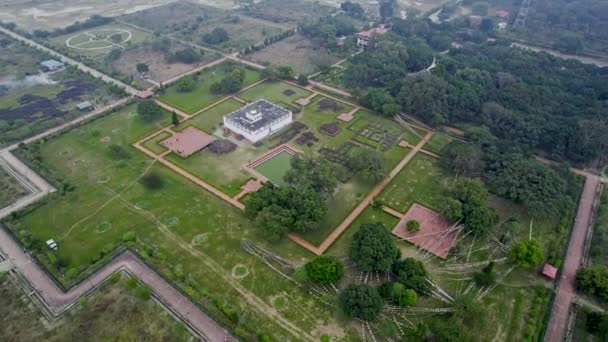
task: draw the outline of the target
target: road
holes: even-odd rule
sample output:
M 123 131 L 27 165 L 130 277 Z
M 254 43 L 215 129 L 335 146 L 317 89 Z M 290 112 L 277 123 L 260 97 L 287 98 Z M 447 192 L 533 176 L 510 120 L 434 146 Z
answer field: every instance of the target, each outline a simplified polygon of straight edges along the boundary
M 544 337 L 544 341 L 551 342 L 564 341 L 566 336 L 566 330 L 568 323 L 571 305 L 576 296 L 575 281 L 576 273 L 581 264 L 584 254 L 584 246 L 587 233 L 593 213 L 593 206 L 597 190 L 600 180 L 597 176 L 587 173 L 578 171 L 577 173 L 585 175 L 586 178 L 569 244 L 560 277 L 550 319 Z
M 59 314 L 63 313 L 77 302 L 79 298 L 90 294 L 114 274 L 124 269 L 134 274 L 142 283 L 151 288 L 156 298 L 171 310 L 181 319 L 201 334 L 205 340 L 216 341 L 239 341 L 219 325 L 168 283 L 156 272 L 145 264 L 136 256 L 129 251 L 123 253 L 109 264 L 105 266 L 66 293 L 59 289 L 56 285 L 36 263 L 29 253 L 25 253 L 22 248 L 5 230 L 0 228 L 0 248 L 25 277 L 54 313 Z
M 3 27 L 0 27 L 0 32 L 1 32 L 17 40 L 25 43 L 30 46 L 43 51 L 65 63 L 73 66 L 84 72 L 91 74 L 92 76 L 100 79 L 107 83 L 113 84 L 125 89 L 125 91 L 131 95 L 135 95 L 138 91 L 138 90 L 122 82 L 96 70 L 87 66 L 84 64 L 62 54 L 46 47 L 32 40 L 18 34 Z

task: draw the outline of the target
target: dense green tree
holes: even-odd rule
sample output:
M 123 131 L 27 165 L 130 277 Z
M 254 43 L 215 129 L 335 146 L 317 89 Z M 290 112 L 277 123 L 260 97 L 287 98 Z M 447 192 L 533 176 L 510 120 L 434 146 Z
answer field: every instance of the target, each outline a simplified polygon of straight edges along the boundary
M 142 73 L 148 72 L 149 70 L 149 66 L 147 64 L 143 63 L 137 63 L 136 68 L 137 72 Z
M 179 119 L 178 115 L 173 110 L 171 120 L 172 120 L 172 124 L 176 126 L 178 126 L 180 122 Z
M 393 273 L 398 277 L 398 282 L 405 286 L 406 288 L 415 290 L 419 295 L 427 295 L 429 292 L 428 273 L 422 262 L 413 258 L 405 258 L 402 260 L 398 261 L 393 264 L 392 269 Z
M 440 206 L 440 210 L 441 214 L 445 216 L 448 220 L 452 221 L 456 221 L 462 219 L 463 215 L 462 210 L 462 202 L 456 199 L 451 198 L 447 198 L 441 202 Z
M 219 94 L 227 94 L 234 93 L 238 91 L 242 88 L 242 80 L 234 75 L 230 74 L 221 79 L 220 81 L 211 85 L 210 89 L 212 93 Z
M 374 321 L 382 311 L 384 305 L 384 301 L 375 288 L 367 285 L 362 285 L 352 284 L 343 290 L 339 297 L 340 304 L 344 312 L 351 318 L 355 318 L 367 321 Z
M 189 92 L 193 91 L 196 87 L 196 83 L 192 77 L 186 76 L 181 78 L 177 81 L 176 88 L 178 92 L 183 92 L 181 93 Z
M 294 224 L 294 213 L 290 210 L 274 204 L 264 208 L 259 212 L 257 214 L 254 221 L 262 236 L 269 241 L 275 242 L 281 239 L 289 230 Z
M 578 288 L 583 291 L 597 296 L 606 300 L 608 300 L 608 267 L 601 265 L 597 265 L 599 266 L 583 267 L 577 271 L 576 282 Z
M 150 99 L 146 99 L 139 102 L 137 106 L 137 112 L 139 116 L 143 119 L 147 121 L 154 121 L 158 119 L 163 113 L 162 109 L 154 100 Z
M 417 293 L 412 289 L 407 289 L 402 283 L 398 282 L 386 282 L 381 285 L 378 289 L 379 294 L 387 301 L 399 306 L 416 306 L 418 298 Z
M 201 50 L 197 51 L 191 48 L 186 48 L 184 49 L 175 51 L 175 52 L 167 55 L 167 61 L 170 63 L 179 63 L 190 64 L 197 63 L 201 61 L 205 51 Z
M 355 263 L 360 270 L 365 272 L 378 271 L 386 271 L 390 269 L 395 260 L 397 260 L 400 254 L 399 250 L 395 245 L 387 229 L 383 224 L 379 223 L 370 223 L 362 224 L 359 229 L 354 235 L 349 248 L 349 256 Z
M 205 43 L 215 45 L 223 43 L 229 40 L 229 36 L 227 31 L 224 29 L 220 27 L 215 27 L 211 32 L 206 34 L 203 36 L 203 40 Z
M 358 3 L 354 3 L 349 0 L 346 1 L 340 5 L 340 9 L 350 16 L 357 18 L 363 18 L 364 16 L 364 9 Z
M 485 163 L 483 159 L 483 153 L 480 148 L 472 144 L 454 140 L 447 145 L 442 151 L 442 157 L 440 160 L 440 165 L 457 175 L 462 175 L 466 177 L 476 177 L 481 175 L 485 169 Z
M 570 207 L 572 200 L 569 189 L 569 182 L 572 182 L 572 176 L 565 173 L 560 173 L 551 167 L 532 159 L 526 158 L 520 153 L 503 153 L 491 164 L 488 175 L 491 185 L 497 193 L 525 206 L 534 216 L 549 217 L 556 217 Z
M 543 258 L 542 248 L 540 244 L 536 239 L 533 238 L 529 240 L 522 240 L 518 242 L 511 248 L 510 255 L 511 259 L 520 267 L 525 268 L 529 268 L 537 265 L 542 262 Z
M 332 284 L 337 282 L 344 276 L 344 268 L 341 262 L 335 256 L 319 256 L 314 259 L 305 265 L 305 269 L 308 277 L 310 280 L 324 284 Z
M 348 165 L 352 171 L 360 175 L 363 179 L 372 183 L 376 183 L 382 179 L 383 179 L 386 174 L 386 159 L 383 154 L 377 151 L 371 151 L 364 148 L 359 148 L 349 160 Z
M 407 49 L 405 45 L 397 40 L 386 36 L 382 36 L 374 42 L 370 48 L 364 52 L 353 57 L 350 65 L 348 66 L 343 75 L 344 81 L 347 86 L 355 88 L 378 87 L 386 87 L 392 85 L 407 76 L 408 72 L 406 67 L 409 57 Z
M 306 188 L 310 188 L 319 193 L 325 196 L 331 195 L 337 185 L 337 180 L 334 167 L 330 163 L 323 159 L 316 160 L 310 156 L 304 156 L 300 158 L 293 158 L 291 161 L 291 167 L 285 175 L 284 178 L 287 183 L 298 189 Z
M 393 16 L 395 7 L 396 7 L 396 0 L 380 0 L 379 13 L 379 14 L 383 21 L 385 21 Z
M 275 240 L 283 236 L 285 232 L 292 231 L 300 233 L 304 233 L 318 228 L 318 223 L 325 215 L 327 211 L 327 205 L 319 193 L 309 188 L 301 188 L 297 189 L 290 186 L 285 186 L 277 187 L 268 181 L 262 188 L 248 196 L 246 200 L 246 207 L 245 212 L 250 218 L 255 220 L 256 226 L 262 231 L 263 235 L 271 240 Z M 264 212 L 264 216 L 260 217 L 261 212 Z
M 432 74 L 424 74 L 420 75 L 407 77 L 403 80 L 397 99 L 401 104 L 403 109 L 406 114 L 410 114 L 425 120 L 434 125 L 444 124 L 447 120 L 448 107 L 447 96 L 447 83 L 442 79 Z

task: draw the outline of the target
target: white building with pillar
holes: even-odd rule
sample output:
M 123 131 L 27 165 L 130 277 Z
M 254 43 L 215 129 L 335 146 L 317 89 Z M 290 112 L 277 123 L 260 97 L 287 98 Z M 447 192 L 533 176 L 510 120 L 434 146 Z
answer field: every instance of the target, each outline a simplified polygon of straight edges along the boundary
M 223 117 L 224 127 L 235 133 L 240 134 L 250 141 L 255 143 L 276 132 L 290 124 L 293 120 L 293 116 L 292 112 L 262 99 L 260 99 L 237 110 Z

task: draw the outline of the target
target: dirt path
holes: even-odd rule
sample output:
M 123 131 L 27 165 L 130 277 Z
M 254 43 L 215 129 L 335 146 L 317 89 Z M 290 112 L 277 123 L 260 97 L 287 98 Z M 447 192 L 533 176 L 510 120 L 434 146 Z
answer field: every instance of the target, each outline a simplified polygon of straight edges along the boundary
M 351 93 L 335 87 L 327 85 L 323 83 L 310 80 L 308 82 L 314 86 L 327 91 L 347 97 L 352 97 Z
M 357 206 L 342 222 L 339 226 L 334 229 L 321 244 L 318 248 L 294 233 L 287 234 L 289 239 L 317 255 L 322 255 L 340 236 L 368 206 L 384 189 L 397 175 L 413 158 L 431 138 L 433 134 L 432 132 L 428 132 L 424 137 L 397 165 L 384 179 L 384 180 L 373 189 Z
M 561 276 L 558 285 L 549 322 L 544 337 L 544 341 L 549 342 L 564 341 L 569 318 L 571 304 L 576 297 L 575 278 L 577 270 L 581 264 L 584 254 L 584 246 L 593 210 L 593 205 L 600 179 L 596 176 L 582 171 L 578 171 L 579 174 L 583 174 L 586 178 L 568 248 L 561 272 Z
M 99 78 L 105 82 L 116 85 L 122 88 L 131 95 L 135 95 L 138 91 L 138 90 L 118 80 L 96 70 L 84 64 L 73 59 L 48 48 L 36 42 L 11 31 L 0 26 L 0 32 L 5 34 L 30 46 L 47 53 L 65 63 L 74 66 L 84 72 L 90 74 L 94 77 Z

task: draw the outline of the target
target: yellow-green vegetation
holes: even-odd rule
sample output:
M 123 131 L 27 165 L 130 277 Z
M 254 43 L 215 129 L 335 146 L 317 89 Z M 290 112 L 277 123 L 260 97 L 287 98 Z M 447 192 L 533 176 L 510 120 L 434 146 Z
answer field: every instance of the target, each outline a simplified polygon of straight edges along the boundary
M 28 194 L 28 191 L 22 186 L 10 175 L 7 172 L 3 167 L 0 167 L 0 208 L 3 208 L 11 204 L 19 198 Z
M 300 98 L 309 96 L 311 93 L 307 90 L 278 81 L 266 81 L 237 95 L 243 99 L 249 101 L 254 101 L 262 98 L 268 101 L 280 104 L 282 102 L 289 104 L 293 103 Z M 291 95 L 287 94 L 291 93 Z
M 445 146 L 447 146 L 453 139 L 446 135 L 441 133 L 435 132 L 431 139 L 425 144 L 423 148 L 428 151 L 433 153 L 440 154 Z
M 190 341 L 194 339 L 182 323 L 177 321 L 155 301 L 138 299 L 133 292 L 128 290 L 117 284 L 106 286 L 84 301 L 56 324 L 46 325 L 36 307 L 31 304 L 29 298 L 10 281 L 0 274 L 0 312 L 3 318 L 3 323 L 0 327 L 0 340 L 7 341 L 32 341 L 36 340 L 53 341 L 161 341 L 165 340 L 178 341 Z

